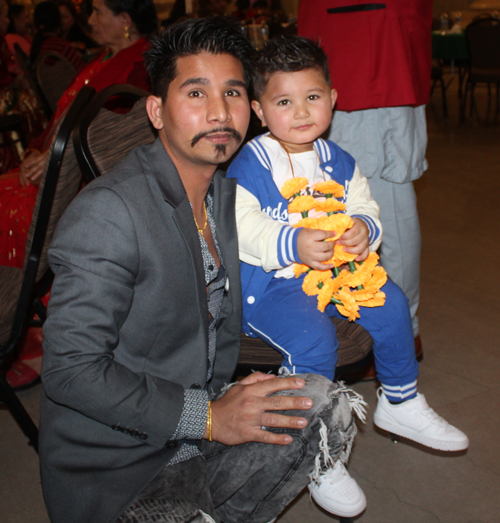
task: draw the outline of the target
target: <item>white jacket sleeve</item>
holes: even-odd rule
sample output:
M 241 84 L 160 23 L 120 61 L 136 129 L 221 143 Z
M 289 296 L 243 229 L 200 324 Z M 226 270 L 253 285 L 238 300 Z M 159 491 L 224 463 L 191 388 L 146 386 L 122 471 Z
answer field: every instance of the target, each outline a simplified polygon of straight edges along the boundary
M 262 210 L 260 203 L 256 196 L 238 184 L 236 198 L 236 217 L 237 223 L 240 260 L 251 265 L 260 266 L 267 272 L 288 266 L 295 261 L 293 252 L 296 245 L 296 239 L 299 229 L 294 228 L 287 224 L 273 219 Z
M 367 225 L 369 229 L 370 251 L 376 251 L 380 245 L 382 238 L 382 227 L 379 216 L 379 207 L 376 201 L 372 197 L 367 178 L 361 174 L 357 165 L 356 165 L 352 179 L 349 183 L 346 204 L 346 213 L 350 216 L 362 219 Z

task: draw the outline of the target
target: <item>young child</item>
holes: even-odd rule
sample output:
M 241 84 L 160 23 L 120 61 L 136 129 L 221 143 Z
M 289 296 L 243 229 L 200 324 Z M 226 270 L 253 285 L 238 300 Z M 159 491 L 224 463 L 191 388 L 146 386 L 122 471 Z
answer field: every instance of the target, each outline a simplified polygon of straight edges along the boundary
M 337 95 L 331 84 L 326 55 L 318 45 L 302 37 L 280 37 L 269 42 L 261 53 L 254 74 L 255 99 L 252 108 L 269 132 L 254 139 L 245 146 L 230 166 L 227 177 L 238 178 L 237 217 L 243 297 L 243 331 L 249 336 L 260 337 L 283 353 L 285 367 L 292 373 L 313 372 L 334 379 L 338 344 L 335 328 L 329 317 L 342 317 L 333 304 L 328 305 L 323 313 L 318 310 L 316 297 L 306 295 L 302 289 L 303 276 L 295 278 L 292 266 L 296 261 L 317 270 L 331 269 L 331 265 L 323 263 L 332 257 L 334 241 L 325 242 L 334 232 L 291 227 L 296 213 L 288 215 L 288 202 L 280 193 L 283 183 L 292 178 L 307 177 L 308 187 L 300 192 L 317 198 L 324 196 L 311 189 L 318 182 L 333 180 L 344 186 L 345 213 L 352 217 L 354 224 L 337 241 L 346 252 L 357 254 L 356 261 L 362 261 L 381 244 L 382 236 L 378 206 L 371 196 L 367 180 L 361 175 L 353 158 L 333 143 L 319 138 L 329 127 Z M 385 305 L 373 308 L 361 307 L 358 321 L 372 336 L 377 375 L 382 385 L 378 392 L 379 402 L 373 419 L 377 426 L 432 448 L 451 451 L 467 449 L 469 442 L 467 436 L 441 418 L 428 406 L 424 396 L 417 393 L 418 365 L 415 358 L 413 333 L 407 299 L 397 285 L 389 280 L 381 289 L 386 295 Z M 335 514 L 347 516 L 357 515 L 365 508 L 366 502 L 362 490 L 338 462 L 320 481 L 309 485 L 313 498 L 325 509 Z

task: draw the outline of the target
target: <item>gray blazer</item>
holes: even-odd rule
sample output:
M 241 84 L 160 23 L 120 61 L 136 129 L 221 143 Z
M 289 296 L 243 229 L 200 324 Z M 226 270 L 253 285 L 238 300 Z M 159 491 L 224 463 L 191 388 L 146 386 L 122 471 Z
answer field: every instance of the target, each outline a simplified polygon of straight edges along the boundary
M 175 431 L 183 408 L 184 388 L 206 386 L 208 345 L 208 313 L 201 248 L 190 205 L 180 178 L 161 142 L 157 140 L 154 144 L 136 149 L 108 175 L 95 181 L 79 194 L 61 220 L 49 253 L 49 261 L 55 276 L 44 334 L 43 383 L 40 430 L 40 459 L 43 492 L 52 523 L 103 523 L 113 521 L 166 464 L 176 451 L 177 443 L 167 441 Z M 224 295 L 217 331 L 217 350 L 213 378 L 207 386 L 215 391 L 231 379 L 238 358 L 241 327 L 241 295 L 235 213 L 236 180 L 227 180 L 217 171 L 213 182 L 214 212 L 218 240 L 227 271 L 229 286 Z

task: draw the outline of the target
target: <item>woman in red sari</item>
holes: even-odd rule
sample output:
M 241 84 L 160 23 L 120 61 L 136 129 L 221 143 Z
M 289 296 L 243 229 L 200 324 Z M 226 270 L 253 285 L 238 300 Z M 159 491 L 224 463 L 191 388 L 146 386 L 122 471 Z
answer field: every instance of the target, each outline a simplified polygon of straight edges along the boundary
M 93 0 L 94 10 L 89 20 L 95 40 L 108 48 L 107 52 L 85 67 L 61 98 L 55 115 L 45 131 L 30 143 L 20 168 L 0 176 L 0 265 L 22 268 L 24 259 L 24 248 L 40 180 L 48 153 L 52 132 L 56 127 L 56 123 L 71 103 L 82 86 L 88 84 L 98 91 L 114 84 L 127 83 L 150 91 L 150 80 L 143 61 L 143 52 L 149 48 L 147 36 L 156 30 L 157 24 L 156 11 L 152 0 Z
M 150 91 L 150 80 L 143 61 L 143 54 L 149 47 L 148 36 L 157 29 L 157 20 L 156 11 L 152 0 L 93 0 L 93 12 L 89 20 L 95 40 L 108 48 L 108 51 L 84 68 L 61 98 L 55 115 L 42 135 L 30 143 L 20 168 L 0 176 L 0 265 L 23 267 L 25 244 L 41 177 L 48 152 L 53 130 L 57 128 L 57 122 L 65 112 L 83 85 L 90 85 L 98 91 L 115 84 L 127 83 Z M 30 332 L 27 341 L 18 358 L 7 372 L 6 376 L 11 386 L 18 390 L 29 387 L 38 381 L 41 361 L 41 348 L 37 333 Z

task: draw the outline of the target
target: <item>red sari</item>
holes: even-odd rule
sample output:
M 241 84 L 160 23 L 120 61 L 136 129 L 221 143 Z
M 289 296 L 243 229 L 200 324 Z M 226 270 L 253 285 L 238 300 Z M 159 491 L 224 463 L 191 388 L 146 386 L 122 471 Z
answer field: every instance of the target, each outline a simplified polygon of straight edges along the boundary
M 58 102 L 58 108 L 55 115 L 45 131 L 37 138 L 30 143 L 29 148 L 44 151 L 49 148 L 51 135 L 55 123 L 71 103 L 83 85 L 89 85 L 99 91 L 111 85 L 125 83 L 150 91 L 150 80 L 143 61 L 143 54 L 149 47 L 149 43 L 144 37 L 131 46 L 110 57 L 105 54 L 84 68 Z M 25 245 L 38 190 L 34 185 L 21 186 L 19 176 L 19 169 L 15 169 L 0 177 L 0 265 L 22 268 L 24 261 Z

